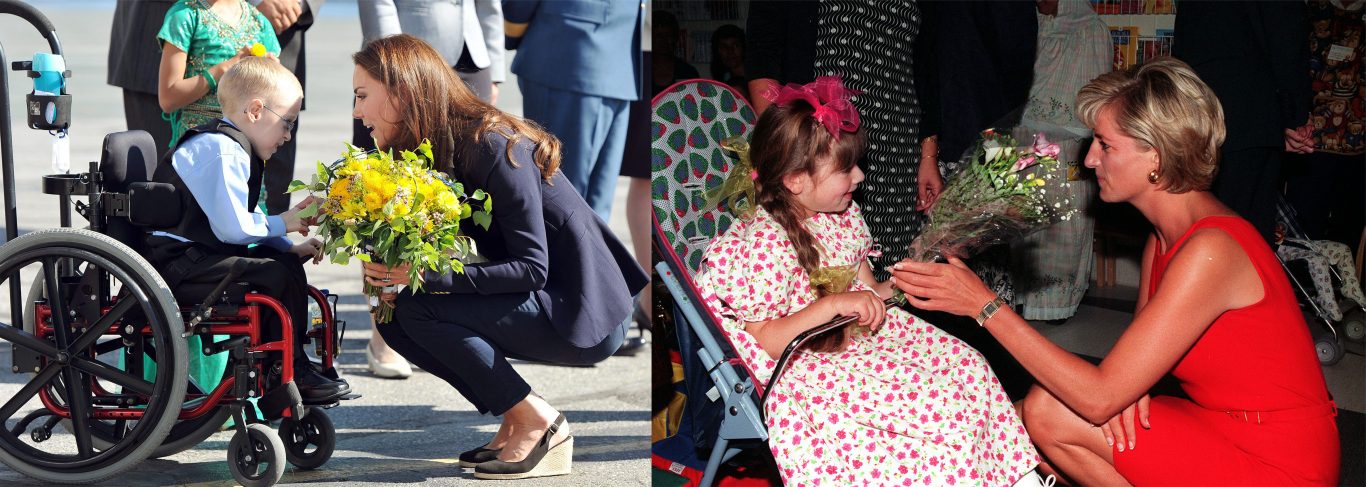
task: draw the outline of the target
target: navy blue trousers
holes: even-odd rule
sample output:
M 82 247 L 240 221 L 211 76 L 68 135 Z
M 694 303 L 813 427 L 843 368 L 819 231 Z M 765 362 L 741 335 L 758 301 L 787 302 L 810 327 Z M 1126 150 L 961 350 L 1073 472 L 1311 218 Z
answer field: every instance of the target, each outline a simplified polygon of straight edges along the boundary
M 610 215 L 626 142 L 630 101 L 601 97 L 557 89 L 518 77 L 518 85 L 523 97 L 523 110 L 525 117 L 536 122 L 558 138 L 562 144 L 561 171 L 587 203 L 605 221 L 610 221 Z
M 393 321 L 376 326 L 389 346 L 415 365 L 449 383 L 481 412 L 501 415 L 528 395 L 532 389 L 508 362 L 509 358 L 557 365 L 586 366 L 602 361 L 617 350 L 624 338 L 627 326 L 626 321 L 597 345 L 587 348 L 576 347 L 560 337 L 532 293 L 487 295 L 404 293 L 396 300 Z

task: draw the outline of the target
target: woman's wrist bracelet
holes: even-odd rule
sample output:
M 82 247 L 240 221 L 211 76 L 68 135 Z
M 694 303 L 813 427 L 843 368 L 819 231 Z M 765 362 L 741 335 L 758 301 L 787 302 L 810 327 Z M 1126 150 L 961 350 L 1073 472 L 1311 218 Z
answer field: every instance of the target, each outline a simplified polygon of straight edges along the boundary
M 986 303 L 975 318 L 978 325 L 984 327 L 986 322 L 998 312 L 1002 307 L 1006 306 L 1006 302 L 998 296 Z
M 215 78 L 212 74 L 211 70 L 206 69 L 203 73 L 202 76 L 205 80 L 209 89 L 209 93 L 213 93 L 216 89 L 217 85 L 217 82 Z

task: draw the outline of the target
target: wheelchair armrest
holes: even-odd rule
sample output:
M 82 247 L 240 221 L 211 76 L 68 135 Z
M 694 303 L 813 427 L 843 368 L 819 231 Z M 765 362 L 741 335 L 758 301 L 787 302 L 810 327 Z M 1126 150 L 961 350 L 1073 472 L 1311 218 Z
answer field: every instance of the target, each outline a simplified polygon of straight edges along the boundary
M 774 386 L 788 367 L 791 356 L 810 340 L 825 333 L 842 329 L 858 320 L 857 317 L 836 316 L 833 320 L 809 329 L 796 336 L 787 346 L 779 357 L 772 373 L 761 395 L 759 406 L 761 417 L 766 415 L 766 400 Z M 894 297 L 883 300 L 884 306 L 891 307 L 897 303 Z
M 126 206 L 126 214 L 130 222 L 139 226 L 155 228 L 170 228 L 178 224 L 182 215 L 180 196 L 173 185 L 164 183 L 138 182 L 129 185 Z

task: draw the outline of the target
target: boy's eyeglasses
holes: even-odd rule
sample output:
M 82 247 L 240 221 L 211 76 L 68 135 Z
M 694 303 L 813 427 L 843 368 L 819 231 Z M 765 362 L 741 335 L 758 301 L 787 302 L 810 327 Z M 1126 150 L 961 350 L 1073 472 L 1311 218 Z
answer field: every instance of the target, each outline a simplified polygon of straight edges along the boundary
M 267 106 L 263 105 L 262 108 L 275 115 L 285 124 L 285 128 L 287 132 L 292 132 L 297 121 L 292 121 L 285 118 L 281 115 L 271 109 Z

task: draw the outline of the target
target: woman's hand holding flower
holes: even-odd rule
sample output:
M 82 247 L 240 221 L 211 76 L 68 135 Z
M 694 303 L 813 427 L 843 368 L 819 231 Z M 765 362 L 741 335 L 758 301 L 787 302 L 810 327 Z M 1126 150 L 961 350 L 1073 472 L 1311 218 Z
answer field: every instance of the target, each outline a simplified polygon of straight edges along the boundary
M 958 258 L 949 257 L 949 264 L 917 262 L 907 259 L 894 264 L 891 270 L 895 286 L 906 294 L 908 303 L 919 309 L 934 311 L 942 311 L 962 316 L 972 317 L 977 315 L 987 303 L 996 298 L 995 294 L 983 283 L 979 277 Z
M 363 266 L 363 274 L 366 282 L 372 286 L 383 288 L 388 288 L 401 285 L 407 285 L 411 283 L 409 277 L 410 265 L 405 263 L 394 267 L 390 267 L 379 263 L 365 262 Z M 392 302 L 396 297 L 398 291 L 383 291 L 380 296 L 381 301 Z

